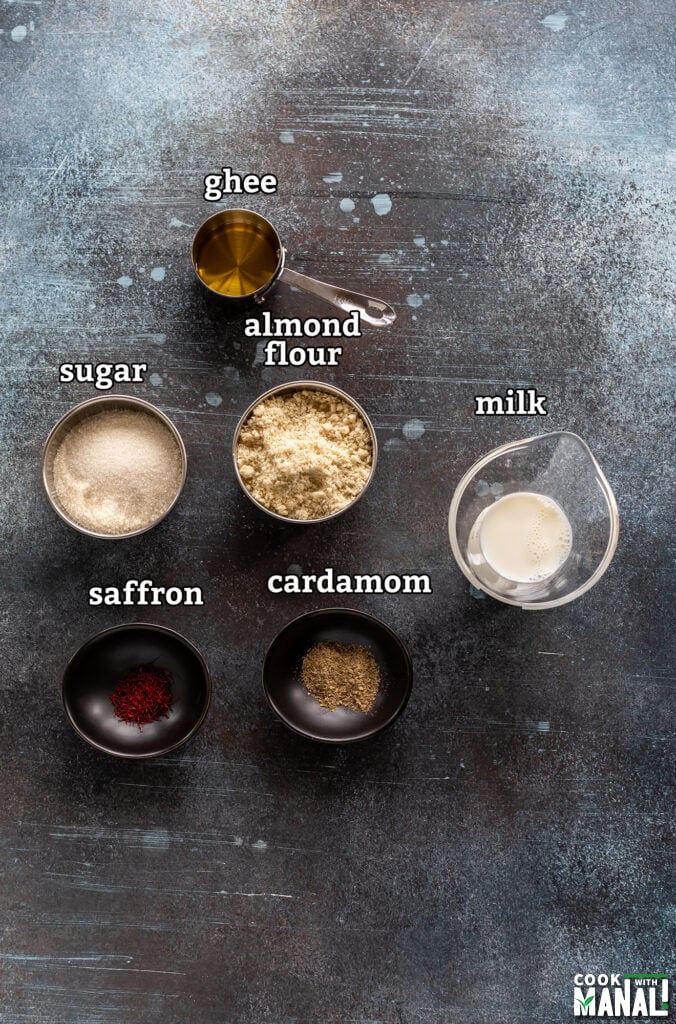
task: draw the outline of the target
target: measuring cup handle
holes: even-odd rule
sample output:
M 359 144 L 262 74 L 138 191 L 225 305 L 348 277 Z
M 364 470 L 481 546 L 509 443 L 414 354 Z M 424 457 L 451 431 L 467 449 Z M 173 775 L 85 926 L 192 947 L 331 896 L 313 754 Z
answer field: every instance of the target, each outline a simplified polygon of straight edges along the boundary
M 374 326 L 387 326 L 393 323 L 396 317 L 394 309 L 388 304 L 381 300 L 359 293 L 340 288 L 314 279 L 284 267 L 280 276 L 282 281 L 303 291 L 314 295 L 345 312 L 357 311 L 366 322 Z

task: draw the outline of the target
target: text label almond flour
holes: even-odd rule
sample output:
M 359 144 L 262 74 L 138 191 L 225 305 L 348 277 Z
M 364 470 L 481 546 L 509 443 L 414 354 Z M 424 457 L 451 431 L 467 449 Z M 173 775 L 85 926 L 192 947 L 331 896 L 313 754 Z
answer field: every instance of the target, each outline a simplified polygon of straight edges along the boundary
M 362 337 L 358 310 L 353 310 L 343 321 L 338 317 L 279 317 L 273 318 L 269 311 L 264 311 L 260 317 L 248 317 L 245 322 L 244 333 L 246 337 L 268 338 L 335 337 Z

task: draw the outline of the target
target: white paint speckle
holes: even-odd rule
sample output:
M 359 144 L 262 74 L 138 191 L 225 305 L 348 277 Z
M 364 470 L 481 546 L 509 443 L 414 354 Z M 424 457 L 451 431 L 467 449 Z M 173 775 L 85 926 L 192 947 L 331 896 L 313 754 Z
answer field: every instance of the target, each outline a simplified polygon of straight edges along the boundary
M 130 287 L 134 283 L 131 277 L 126 276 L 122 276 L 117 279 L 117 284 L 125 289 Z
M 156 282 L 161 282 L 164 280 L 166 273 L 165 267 L 159 266 L 160 267 L 155 267 L 151 270 L 150 275 L 151 279 Z
M 445 247 L 447 247 L 449 243 L 448 244 L 448 240 L 444 239 L 442 239 L 440 244 Z
M 388 193 L 381 193 L 374 196 L 371 200 L 371 202 L 377 215 L 382 216 L 389 213 L 392 207 L 392 200 Z
M 554 14 L 549 15 L 540 21 L 541 24 L 553 32 L 559 32 L 563 30 L 569 17 L 563 12 L 560 11 Z
M 259 340 L 256 344 L 254 359 L 252 363 L 252 368 L 259 366 L 264 365 L 265 361 L 265 351 L 267 344 L 267 340 Z
M 426 241 L 424 236 L 416 236 L 413 240 L 415 246 L 420 247 L 424 247 Z
M 323 181 L 328 184 L 338 184 L 342 181 L 343 177 L 342 172 L 331 172 L 324 176 Z
M 279 135 L 279 141 L 284 144 L 291 144 L 295 143 L 295 137 L 293 132 L 289 131 L 282 131 Z
M 476 483 L 474 487 L 476 495 L 480 497 L 487 495 L 490 491 L 490 485 L 485 481 L 480 479 Z
M 550 728 L 550 722 L 545 720 L 546 721 L 538 721 L 536 724 L 536 730 L 539 732 L 549 732 Z
M 355 204 L 353 200 L 349 198 L 343 198 L 340 202 L 340 207 L 341 211 L 347 213 L 351 213 L 355 208 Z
M 404 424 L 402 428 L 402 432 L 407 440 L 416 440 L 422 437 L 425 432 L 425 427 L 422 421 L 418 419 L 411 419 Z
M 176 217 L 172 217 L 170 221 L 170 227 L 175 228 L 183 226 L 191 227 L 192 225 L 182 221 Z
M 27 36 L 28 28 L 24 25 L 17 25 L 12 29 L 10 34 L 13 41 L 18 42 L 22 41 Z
M 358 216 L 354 216 L 352 219 L 354 224 L 359 224 L 360 222 L 360 217 Z
M 208 404 L 213 407 L 217 407 L 221 405 L 223 400 L 221 396 L 217 393 L 213 392 L 206 393 L 205 399 Z
M 381 253 L 377 258 L 378 264 L 393 264 L 395 261 L 395 257 L 390 253 Z
M 412 293 L 407 296 L 406 301 L 409 306 L 413 308 L 417 308 L 421 306 L 423 302 L 423 298 L 417 293 Z
M 159 386 L 163 383 L 162 376 L 157 373 L 152 373 L 149 378 L 150 382 L 153 386 Z
M 261 840 L 256 840 L 252 845 L 252 849 L 262 852 L 266 850 L 268 845 L 265 841 Z
M 504 493 L 504 486 L 501 482 L 491 483 L 489 490 L 492 495 L 497 498 Z

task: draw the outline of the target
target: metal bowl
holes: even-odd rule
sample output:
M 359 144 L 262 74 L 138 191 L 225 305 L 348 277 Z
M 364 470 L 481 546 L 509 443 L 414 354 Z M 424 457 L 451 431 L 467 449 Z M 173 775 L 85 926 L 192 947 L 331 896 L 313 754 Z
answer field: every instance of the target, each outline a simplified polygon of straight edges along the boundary
M 371 420 L 358 402 L 341 389 L 327 383 L 311 380 L 304 380 L 287 383 L 271 388 L 250 404 L 239 421 L 234 434 L 232 451 L 235 474 L 242 489 L 249 499 L 260 509 L 270 516 L 284 522 L 305 525 L 325 522 L 341 515 L 355 504 L 363 495 L 370 485 L 375 471 L 378 450 L 376 433 Z M 278 394 L 290 393 L 303 390 L 313 390 L 327 393 L 343 400 L 362 418 L 369 432 L 372 450 L 372 461 L 369 475 L 361 491 L 346 505 L 334 512 L 322 517 L 311 519 L 297 519 L 281 515 L 263 505 L 251 494 L 241 476 L 237 461 L 237 448 L 241 431 L 256 406 L 267 399 Z
M 114 756 L 131 759 L 148 758 L 165 754 L 187 742 L 201 727 L 209 709 L 212 688 L 208 666 L 197 648 L 180 634 L 166 627 L 144 623 L 134 623 L 106 629 L 86 641 L 69 661 L 63 677 L 62 696 L 64 709 L 71 725 L 81 738 L 100 751 Z M 110 697 L 121 677 L 134 668 L 151 662 L 171 673 L 174 702 L 168 716 L 140 728 L 117 719 Z
M 42 464 L 42 476 L 44 488 L 51 505 L 61 518 L 72 527 L 87 536 L 107 540 L 125 539 L 139 535 L 151 529 L 164 519 L 176 503 L 183 489 L 187 472 L 187 455 L 184 443 L 177 429 L 168 417 L 159 409 L 145 400 L 129 396 L 115 395 L 95 397 L 80 403 L 67 412 L 53 427 L 44 445 Z M 156 520 L 137 530 L 120 534 L 99 533 L 82 526 L 72 519 L 60 504 L 55 492 L 53 470 L 55 457 L 61 443 L 70 430 L 85 419 L 104 409 L 131 409 L 143 411 L 156 417 L 169 429 L 178 446 L 182 464 L 182 471 L 180 485 L 171 503 Z
M 263 668 L 263 684 L 265 695 L 272 709 L 289 729 L 307 738 L 328 743 L 347 743 L 373 737 L 392 724 L 402 713 L 408 701 L 412 687 L 412 666 L 409 653 L 398 635 L 382 621 L 365 612 L 343 608 L 327 608 L 306 613 L 288 623 L 274 639 L 267 652 Z M 301 679 L 301 665 L 304 656 L 310 648 L 321 642 L 335 642 L 362 646 L 371 652 L 380 668 L 381 682 L 375 702 L 370 711 L 363 713 L 342 707 L 335 710 L 324 708 L 305 688 Z

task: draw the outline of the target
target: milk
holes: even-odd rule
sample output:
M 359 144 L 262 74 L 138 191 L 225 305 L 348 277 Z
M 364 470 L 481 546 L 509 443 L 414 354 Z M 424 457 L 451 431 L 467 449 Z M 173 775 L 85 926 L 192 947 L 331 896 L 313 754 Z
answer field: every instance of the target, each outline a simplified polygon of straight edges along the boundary
M 564 512 L 552 498 L 533 492 L 517 492 L 505 496 L 483 511 L 472 528 L 470 540 L 477 542 L 484 559 L 499 577 L 518 583 L 537 583 L 548 579 L 562 566 L 570 554 L 572 541 L 572 529 Z

